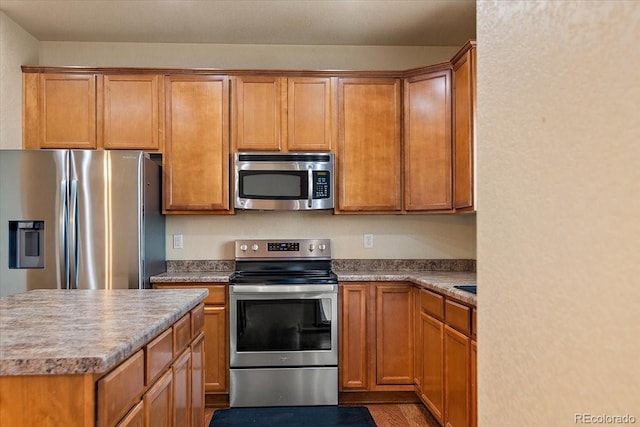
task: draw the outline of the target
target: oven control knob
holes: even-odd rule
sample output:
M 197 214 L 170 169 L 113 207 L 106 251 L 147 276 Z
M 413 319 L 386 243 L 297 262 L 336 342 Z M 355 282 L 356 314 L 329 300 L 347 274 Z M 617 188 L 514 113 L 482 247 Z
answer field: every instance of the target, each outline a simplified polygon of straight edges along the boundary
M 255 252 L 256 250 L 257 252 L 259 248 L 258 244 L 253 244 L 252 246 L 252 250 Z
M 326 245 L 324 244 L 320 244 L 318 247 L 318 248 L 321 252 L 326 250 Z
M 240 250 L 244 252 L 246 252 L 248 248 L 249 247 L 245 244 L 243 244 L 240 246 Z
M 315 245 L 313 244 L 309 244 L 309 251 L 312 252 L 315 250 Z

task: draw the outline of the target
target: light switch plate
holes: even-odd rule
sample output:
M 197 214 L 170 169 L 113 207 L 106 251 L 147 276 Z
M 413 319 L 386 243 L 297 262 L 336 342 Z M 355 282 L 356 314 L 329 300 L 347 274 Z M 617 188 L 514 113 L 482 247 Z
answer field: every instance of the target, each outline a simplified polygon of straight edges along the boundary
M 174 234 L 173 237 L 173 248 L 176 249 L 183 249 L 183 235 L 181 234 Z

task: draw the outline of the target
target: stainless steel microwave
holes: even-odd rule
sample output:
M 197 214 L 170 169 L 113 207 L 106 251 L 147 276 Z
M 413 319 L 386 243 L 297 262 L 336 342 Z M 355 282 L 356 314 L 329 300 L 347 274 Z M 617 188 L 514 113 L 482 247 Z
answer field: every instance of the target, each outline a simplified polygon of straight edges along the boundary
M 254 153 L 236 153 L 234 157 L 235 186 L 234 195 L 234 205 L 236 209 L 273 210 L 309 210 L 334 209 L 334 155 L 330 153 L 272 153 L 256 152 Z

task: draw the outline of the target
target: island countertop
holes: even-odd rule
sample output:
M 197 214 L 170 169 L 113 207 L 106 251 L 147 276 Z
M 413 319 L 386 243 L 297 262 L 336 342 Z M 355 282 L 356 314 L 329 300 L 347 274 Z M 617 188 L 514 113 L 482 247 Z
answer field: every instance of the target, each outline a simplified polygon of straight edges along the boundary
M 25 375 L 43 375 L 104 374 L 126 359 L 148 342 L 165 330 L 202 301 L 208 294 L 207 289 L 186 289 L 182 290 L 37 290 L 0 298 L 0 376 Z

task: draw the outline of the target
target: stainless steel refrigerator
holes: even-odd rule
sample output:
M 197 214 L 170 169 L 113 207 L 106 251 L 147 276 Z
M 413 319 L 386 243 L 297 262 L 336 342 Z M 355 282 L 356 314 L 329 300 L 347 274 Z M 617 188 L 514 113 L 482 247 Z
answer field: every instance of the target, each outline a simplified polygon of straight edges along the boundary
M 0 150 L 0 297 L 34 289 L 98 289 L 149 288 L 149 276 L 165 271 L 165 221 L 161 211 L 161 168 L 143 152 L 131 151 L 54 150 Z

